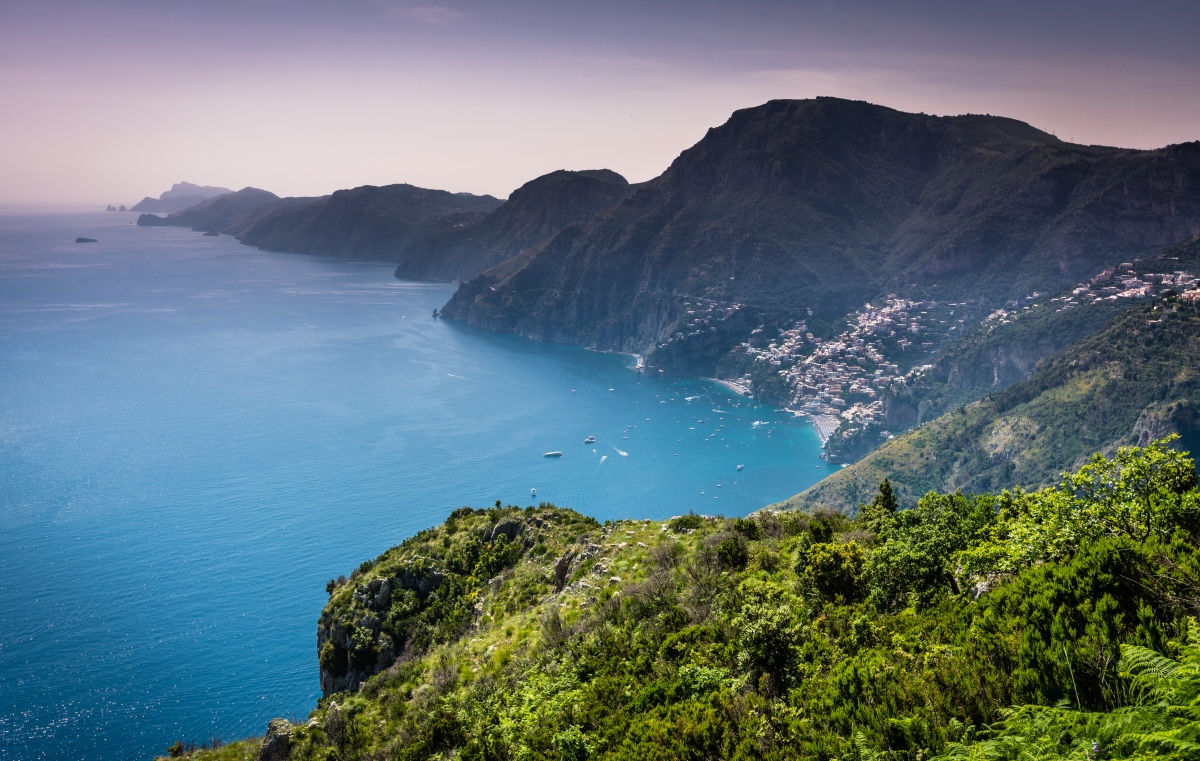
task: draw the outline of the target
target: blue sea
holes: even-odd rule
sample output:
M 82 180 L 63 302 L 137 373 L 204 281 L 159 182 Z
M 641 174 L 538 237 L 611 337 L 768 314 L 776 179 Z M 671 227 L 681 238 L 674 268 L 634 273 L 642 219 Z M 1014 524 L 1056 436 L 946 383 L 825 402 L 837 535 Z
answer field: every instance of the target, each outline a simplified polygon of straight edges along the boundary
M 387 264 L 265 252 L 181 229 L 137 228 L 130 214 L 0 216 L 0 759 L 149 759 L 176 740 L 200 742 L 263 733 L 270 717 L 305 717 L 319 696 L 314 634 L 327 582 L 464 505 L 556 503 L 602 519 L 662 518 L 690 511 L 742 515 L 801 490 L 828 474 L 812 424 L 700 380 L 663 379 L 635 373 L 632 358 L 486 333 L 430 317 L 453 293 L 453 285 L 397 281 Z

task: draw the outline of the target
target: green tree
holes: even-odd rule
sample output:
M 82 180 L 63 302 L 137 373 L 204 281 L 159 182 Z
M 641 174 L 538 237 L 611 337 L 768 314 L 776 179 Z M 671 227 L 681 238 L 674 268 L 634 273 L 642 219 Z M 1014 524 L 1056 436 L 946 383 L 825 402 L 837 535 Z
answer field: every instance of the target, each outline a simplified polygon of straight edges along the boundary
M 802 575 L 802 581 L 819 599 L 849 603 L 856 602 L 863 596 L 860 584 L 867 555 L 862 546 L 856 542 L 811 544 L 806 553 L 806 563 Z

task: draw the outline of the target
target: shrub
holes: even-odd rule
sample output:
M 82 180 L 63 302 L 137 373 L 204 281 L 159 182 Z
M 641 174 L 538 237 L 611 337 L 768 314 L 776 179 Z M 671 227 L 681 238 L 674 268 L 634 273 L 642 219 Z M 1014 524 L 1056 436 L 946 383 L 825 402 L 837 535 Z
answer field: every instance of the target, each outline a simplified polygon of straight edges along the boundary
M 745 538 L 739 534 L 735 534 L 720 541 L 716 548 L 717 556 L 724 567 L 731 569 L 739 569 L 744 568 L 749 558 L 748 548 Z
M 668 523 L 669 530 L 677 533 L 688 530 L 695 530 L 704 526 L 706 522 L 704 517 L 695 513 L 694 511 L 690 511 L 685 515 L 672 518 Z
M 866 558 L 866 554 L 862 546 L 855 542 L 814 544 L 807 549 L 805 566 L 802 572 L 802 581 L 820 599 L 829 601 L 856 602 L 864 596 L 860 582 Z

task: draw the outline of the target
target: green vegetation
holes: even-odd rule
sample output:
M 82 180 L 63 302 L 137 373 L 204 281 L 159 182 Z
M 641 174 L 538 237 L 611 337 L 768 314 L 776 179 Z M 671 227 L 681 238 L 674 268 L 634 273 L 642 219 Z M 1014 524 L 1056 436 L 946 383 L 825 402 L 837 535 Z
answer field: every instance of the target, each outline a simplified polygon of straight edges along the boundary
M 1194 451 L 1200 442 L 1200 303 L 1170 298 L 1124 312 L 1105 328 L 1059 354 L 1024 381 L 946 414 L 889 442 L 855 464 L 836 473 L 784 504 L 790 508 L 850 510 L 870 497 L 877 483 L 889 477 L 900 498 L 910 504 L 929 490 L 983 492 L 1017 485 L 1032 489 L 1055 482 L 1062 472 L 1082 466 L 1093 451 L 1111 452 L 1121 445 L 1143 444 L 1172 432 L 1180 434 L 1183 448 Z
M 444 525 L 418 534 L 332 587 L 323 621 L 355 624 L 364 649 L 393 638 L 396 658 L 360 684 L 325 696 L 305 724 L 273 721 L 264 757 L 300 759 L 874 759 L 1065 757 L 1143 758 L 1156 753 L 1194 758 L 1200 723 L 1196 708 L 1200 643 L 1187 619 L 1200 608 L 1200 497 L 1192 461 L 1163 442 L 1094 459 L 1053 488 L 976 496 L 931 493 L 905 511 L 888 481 L 856 515 L 763 511 L 745 520 L 687 514 L 668 521 L 595 522 L 554 506 L 457 510 Z M 381 613 L 369 592 L 391 578 L 418 591 L 394 596 L 378 632 L 367 620 Z M 257 750 L 262 741 L 248 740 L 189 758 L 245 758 Z M 437 574 L 443 579 L 436 588 L 419 582 Z

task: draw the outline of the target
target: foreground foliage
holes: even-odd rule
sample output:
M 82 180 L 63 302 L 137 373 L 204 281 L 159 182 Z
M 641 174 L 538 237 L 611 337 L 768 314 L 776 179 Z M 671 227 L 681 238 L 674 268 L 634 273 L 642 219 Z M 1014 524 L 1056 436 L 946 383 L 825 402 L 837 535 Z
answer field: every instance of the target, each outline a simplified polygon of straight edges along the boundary
M 906 510 L 887 481 L 853 519 L 837 513 L 770 512 L 735 520 L 689 514 L 666 522 L 624 521 L 602 525 L 552 506 L 457 511 L 447 523 L 414 537 L 330 587 L 331 599 L 322 622 L 345 627 L 353 647 L 377 654 L 385 636 L 398 657 L 356 688 L 324 697 L 306 724 L 273 723 L 269 757 L 300 759 L 742 759 L 1115 758 L 1200 757 L 1200 631 L 1188 619 L 1200 613 L 1200 497 L 1191 460 L 1162 443 L 1094 460 L 1050 490 L 975 496 L 931 493 Z M 414 569 L 442 574 L 436 590 L 398 594 L 385 613 L 368 593 L 382 579 L 414 578 Z

